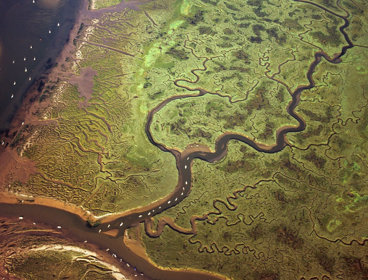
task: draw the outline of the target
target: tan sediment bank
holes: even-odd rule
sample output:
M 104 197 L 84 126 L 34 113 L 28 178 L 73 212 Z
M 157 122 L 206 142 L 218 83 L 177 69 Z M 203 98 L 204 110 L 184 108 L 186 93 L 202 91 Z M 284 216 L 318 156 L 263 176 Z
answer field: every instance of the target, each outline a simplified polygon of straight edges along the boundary
M 65 46 L 55 61 L 55 66 L 30 88 L 20 108 L 13 119 L 8 135 L 12 137 L 3 138 L 7 145 L 0 145 L 0 202 L 7 203 L 23 203 L 47 206 L 65 210 L 79 216 L 83 219 L 93 222 L 102 217 L 107 220 L 113 220 L 120 216 L 135 212 L 136 209 L 129 210 L 122 213 L 107 214 L 106 216 L 96 217 L 81 207 L 51 198 L 43 197 L 34 197 L 21 194 L 17 194 L 6 191 L 9 180 L 9 176 L 20 179 L 22 183 L 26 183 L 31 175 L 37 173 L 37 169 L 34 163 L 27 158 L 21 155 L 27 145 L 32 145 L 32 136 L 37 133 L 37 128 L 32 135 L 27 135 L 27 141 L 23 146 L 23 148 L 17 151 L 9 146 L 23 128 L 28 125 L 47 125 L 52 124 L 57 125 L 57 120 L 46 118 L 40 119 L 37 113 L 40 112 L 47 116 L 47 109 L 56 101 L 59 93 L 58 89 L 49 98 L 42 102 L 33 102 L 42 94 L 37 90 L 40 80 L 45 81 L 45 86 L 56 81 L 62 79 L 58 84 L 68 83 L 78 78 L 72 74 L 74 62 L 66 62 L 68 57 L 76 58 L 76 53 L 78 50 L 73 43 L 73 38 L 77 37 L 80 26 L 84 21 L 101 16 L 104 13 L 127 8 L 138 9 L 138 5 L 150 1 L 146 0 L 131 1 L 126 4 L 124 0 L 121 4 L 107 8 L 97 10 L 93 10 L 95 0 L 81 0 L 81 6 L 76 19 L 74 27 L 70 32 L 69 41 Z M 85 96 L 87 100 L 89 96 Z
M 145 249 L 138 240 L 130 240 L 127 255 L 127 260 L 132 259 L 132 261 L 142 266 L 143 271 L 155 271 L 153 275 L 165 275 L 165 279 L 191 279 L 191 277 L 201 277 L 201 279 L 227 279 L 224 277 L 215 275 L 215 274 L 189 269 L 181 269 L 165 268 L 154 264 L 150 258 L 145 254 Z M 18 205 L 37 205 L 50 207 L 55 209 L 59 209 L 78 216 L 85 221 L 96 221 L 98 217 L 96 217 L 81 207 L 54 199 L 45 197 L 35 197 L 22 194 L 12 193 L 4 191 L 0 193 L 0 203 L 4 203 Z M 49 81 L 60 76 L 60 74 L 64 74 L 67 72 L 61 68 L 66 59 L 71 53 L 76 51 L 75 47 L 72 42 L 78 32 L 80 24 L 87 16 L 96 17 L 101 13 L 106 11 L 90 12 L 85 10 L 87 0 L 84 0 L 83 6 L 80 12 L 70 36 L 71 40 L 66 46 L 57 60 L 58 66 L 54 67 L 44 80 Z M 13 128 L 16 130 L 20 129 L 23 122 L 26 124 L 31 124 L 31 121 L 37 121 L 32 112 L 41 106 L 28 100 L 24 105 L 30 110 L 19 110 L 19 115 L 15 120 Z M 121 216 L 136 212 L 137 208 L 122 213 L 107 215 L 106 219 L 113 221 Z M 139 210 L 145 209 L 149 210 L 153 205 L 158 206 L 168 199 L 168 196 L 143 208 L 139 208 Z M 38 96 L 37 87 L 26 96 Z M 90 232 L 84 224 L 79 227 L 87 233 Z M 122 9 L 129 5 L 117 5 L 116 9 Z M 130 6 L 137 5 L 140 1 L 132 1 Z M 120 243 L 115 247 L 119 249 L 122 241 L 119 239 Z M 100 237 L 112 237 L 105 234 Z M 8 147 L 7 150 L 17 153 Z M 106 238 L 106 246 L 110 239 Z
M 2 217 L 0 211 L 0 225 L 5 226 L 4 230 L 0 232 L 0 255 L 5 258 L 0 260 L 0 279 L 19 279 L 9 275 L 4 266 L 4 262 L 6 262 L 6 258 L 15 255 L 20 255 L 24 252 L 39 251 L 43 252 L 50 251 L 60 252 L 65 251 L 74 252 L 81 255 L 75 257 L 92 256 L 94 261 L 97 262 L 111 270 L 111 275 L 120 280 L 132 279 L 136 273 L 133 269 L 126 266 L 122 266 L 120 262 L 112 254 L 92 243 L 82 242 L 74 240 L 73 236 L 69 234 L 68 229 L 51 229 L 48 225 L 41 223 L 36 223 L 26 217 L 20 219 L 17 217 Z M 48 237 L 53 241 L 49 243 L 38 243 L 34 244 L 28 243 L 32 238 L 41 236 Z M 19 247 L 13 245 L 18 241 L 22 243 Z M 141 277 L 138 279 L 149 279 L 146 277 Z
M 44 197 L 34 197 L 29 195 L 19 194 L 8 192 L 0 192 L 0 203 L 15 204 L 29 204 L 46 206 L 66 211 L 76 215 L 87 222 L 88 221 L 92 222 L 96 221 L 96 217 L 89 212 L 80 207 L 73 204 L 50 198 Z
M 191 277 L 197 278 L 196 274 L 201 274 L 202 279 L 206 279 L 211 280 L 211 279 L 222 280 L 230 280 L 226 276 L 201 270 L 189 268 L 173 268 L 163 267 L 158 265 L 151 260 L 146 253 L 146 250 L 142 244 L 142 242 L 139 237 L 135 239 L 129 238 L 126 234 L 123 240 L 124 244 L 129 251 L 134 252 L 138 259 L 145 262 L 147 266 L 151 266 L 155 268 L 153 274 L 161 275 L 157 271 L 165 272 L 172 275 L 173 279 L 181 279 L 179 280 L 186 279 L 192 279 Z M 177 273 L 177 276 L 174 275 Z M 140 231 L 140 229 L 137 230 Z

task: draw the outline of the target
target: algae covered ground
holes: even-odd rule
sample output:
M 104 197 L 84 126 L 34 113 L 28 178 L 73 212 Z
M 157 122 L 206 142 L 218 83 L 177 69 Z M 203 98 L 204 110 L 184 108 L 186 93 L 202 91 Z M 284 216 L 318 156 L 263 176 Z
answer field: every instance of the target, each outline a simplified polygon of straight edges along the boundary
M 202 270 L 231 279 L 354 279 L 368 279 L 368 163 L 367 159 L 368 149 L 368 10 L 364 0 L 158 0 L 142 2 L 126 1 L 129 7 L 112 9 L 119 1 L 98 0 L 89 6 L 99 11 L 84 19 L 73 42 L 75 49 L 59 69 L 58 79 L 48 81 L 37 102 L 49 105 L 33 112 L 38 121 L 26 121 L 8 146 L 35 166 L 27 178 L 20 180 L 12 170 L 7 175 L 3 190 L 35 196 L 43 196 L 75 204 L 97 216 L 131 211 L 158 201 L 173 192 L 178 183 L 178 163 L 173 155 L 158 147 L 175 150 L 180 156 L 199 146 L 215 153 L 217 141 L 224 135 L 234 135 L 245 138 L 261 149 L 255 149 L 241 141 L 231 140 L 227 145 L 227 153 L 213 163 L 196 158 L 191 166 L 192 174 L 190 194 L 181 202 L 141 223 L 138 238 L 149 259 L 159 267 Z M 147 116 L 153 111 L 151 126 L 147 127 Z M 279 140 L 280 131 L 287 131 L 286 135 Z M 279 149 L 272 149 L 282 142 Z

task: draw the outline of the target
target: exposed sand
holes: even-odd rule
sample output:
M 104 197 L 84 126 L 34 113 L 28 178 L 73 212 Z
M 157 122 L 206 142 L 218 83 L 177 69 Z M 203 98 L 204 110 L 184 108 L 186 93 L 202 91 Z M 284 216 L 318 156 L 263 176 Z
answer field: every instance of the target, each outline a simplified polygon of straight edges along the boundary
M 76 214 L 85 220 L 96 221 L 96 217 L 92 215 L 87 211 L 80 207 L 62 202 L 55 199 L 42 197 L 25 197 L 10 193 L 6 193 L 7 184 L 14 179 L 26 183 L 31 175 L 37 173 L 37 169 L 34 162 L 21 155 L 25 148 L 32 145 L 32 135 L 26 135 L 28 140 L 22 149 L 18 149 L 18 154 L 10 145 L 20 130 L 24 125 L 48 125 L 52 124 L 57 125 L 57 119 L 48 119 L 46 116 L 49 108 L 53 103 L 58 101 L 58 97 L 64 84 L 70 83 L 78 86 L 81 96 L 85 97 L 85 101 L 80 105 L 84 106 L 92 96 L 93 78 L 96 74 L 95 70 L 88 68 L 82 69 L 79 76 L 74 76 L 73 71 L 78 50 L 73 43 L 73 39 L 77 36 L 81 23 L 97 18 L 108 12 L 114 12 L 123 10 L 127 8 L 134 9 L 138 9 L 139 4 L 148 2 L 151 0 L 123 2 L 115 6 L 98 10 L 88 10 L 88 0 L 82 0 L 81 8 L 77 17 L 74 28 L 70 31 L 70 39 L 56 60 L 57 66 L 53 67 L 41 80 L 45 82 L 45 86 L 50 85 L 58 85 L 51 98 L 49 98 L 42 102 L 37 102 L 40 93 L 37 89 L 40 81 L 36 82 L 31 88 L 27 94 L 21 107 L 18 111 L 13 120 L 11 126 L 7 135 L 2 137 L 4 141 L 4 145 L 0 145 L 0 202 L 15 203 L 33 203 L 63 209 Z M 122 213 L 118 213 L 108 218 L 112 220 Z M 42 112 L 44 117 L 40 118 L 40 112 Z M 37 134 L 37 130 L 32 134 Z
M 19 194 L 8 192 L 0 192 L 0 203 L 17 204 L 17 203 L 28 204 L 34 204 L 52 207 L 58 209 L 64 210 L 71 213 L 78 215 L 82 219 L 86 221 L 91 221 L 93 222 L 97 220 L 94 215 L 84 209 L 73 204 L 60 201 L 55 199 L 44 197 L 34 197 L 29 195 Z
M 142 246 L 143 243 L 141 239 L 141 227 L 138 225 L 131 230 L 134 230 L 136 234 L 135 233 L 135 238 L 126 233 L 124 236 L 123 241 L 126 246 L 132 251 L 139 256 L 145 259 L 147 260 L 145 261 L 151 262 L 151 261 L 146 252 L 146 249 Z

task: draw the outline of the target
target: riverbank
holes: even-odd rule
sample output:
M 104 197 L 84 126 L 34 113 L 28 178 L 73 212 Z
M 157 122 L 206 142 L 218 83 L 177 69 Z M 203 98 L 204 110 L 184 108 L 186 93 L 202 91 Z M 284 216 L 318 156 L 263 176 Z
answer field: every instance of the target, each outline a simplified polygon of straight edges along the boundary
M 111 252 L 112 256 L 116 255 L 130 265 L 134 265 L 138 269 L 150 275 L 155 279 L 223 279 L 223 277 L 217 276 L 201 271 L 165 268 L 155 265 L 149 258 L 143 254 L 144 250 L 135 243 L 128 248 L 122 242 L 122 238 L 113 238 L 110 236 L 102 233 L 100 227 L 88 227 L 86 221 L 93 219 L 92 215 L 87 215 L 83 209 L 73 205 L 49 198 L 35 197 L 17 194 L 1 193 L 0 211 L 3 215 L 10 216 L 24 216 L 24 219 L 28 219 L 43 223 L 53 228 L 62 228 L 65 235 L 72 238 L 77 242 L 82 242 L 86 241 L 90 244 L 96 244 L 98 248 L 107 252 Z M 19 127 L 32 125 L 31 119 L 34 118 L 34 122 L 39 121 L 36 117 L 37 107 L 36 102 L 35 105 L 30 104 L 28 114 L 18 120 Z M 140 223 L 142 216 L 137 212 L 142 210 L 148 212 L 151 205 L 128 213 L 129 220 L 126 224 L 128 227 Z M 162 211 L 166 209 L 170 207 L 179 200 L 171 194 L 153 205 L 153 206 L 161 209 L 162 204 Z M 58 76 L 66 73 L 65 69 L 59 68 L 64 61 L 62 57 L 59 57 L 60 63 L 57 67 L 53 68 L 47 78 L 48 82 L 52 81 L 53 75 Z M 95 12 L 84 12 L 91 18 L 95 18 L 101 11 Z M 129 2 L 129 5 L 117 5 L 119 10 L 139 2 Z M 57 99 L 58 92 L 57 92 L 47 101 L 51 105 L 53 99 Z M 80 24 L 76 24 L 74 28 L 78 34 Z M 180 196 L 179 185 L 175 192 Z M 53 120 L 47 119 L 48 122 L 54 121 L 57 126 L 57 120 Z M 180 187 L 185 181 L 179 180 Z M 140 247 L 140 255 L 135 251 Z M 17 152 L 21 154 L 23 149 L 21 149 Z M 157 209 L 155 213 L 159 213 L 161 210 Z M 28 137 L 32 142 L 32 135 Z M 172 205 L 169 196 L 172 196 Z M 37 169 L 32 171 L 37 173 Z M 74 53 L 78 50 L 73 49 Z M 34 95 L 37 96 L 36 90 Z M 83 17 L 79 20 L 83 21 Z M 28 145 L 32 145 L 31 141 Z
M 1 4 L 1 13 L 0 44 L 2 44 L 2 53 L 0 57 L 0 120 L 0 133 L 5 135 L 11 125 L 13 128 L 12 119 L 22 108 L 26 98 L 34 85 L 39 85 L 39 82 L 45 79 L 54 66 L 58 64 L 58 58 L 66 45 L 69 41 L 70 32 L 73 28 L 82 4 L 82 0 L 73 1 L 69 0 L 53 1 L 52 6 L 44 1 L 33 1 L 20 0 L 18 1 L 6 1 Z
M 0 203 L 10 204 L 37 205 L 51 207 L 57 209 L 63 210 L 77 216 L 86 222 L 89 221 L 93 222 L 97 220 L 95 216 L 88 211 L 84 210 L 84 209 L 73 204 L 50 198 L 44 197 L 36 197 L 28 195 L 12 193 L 10 192 L 0 192 Z
M 53 228 L 48 225 L 41 222 L 36 222 L 24 216 L 16 217 L 2 217 L 0 213 L 0 226 L 2 229 L 0 232 L 0 255 L 4 256 L 0 260 L 0 279 L 18 279 L 18 274 L 13 275 L 9 268 L 13 263 L 14 259 L 18 262 L 22 262 L 30 255 L 39 254 L 39 256 L 58 256 L 58 254 L 65 255 L 64 253 L 75 254 L 82 258 L 86 257 L 85 260 L 95 262 L 109 270 L 114 279 L 124 280 L 133 279 L 137 273 L 132 267 L 122 266 L 120 261 L 108 252 L 100 248 L 96 245 L 92 243 L 77 241 L 63 228 L 59 227 Z M 46 270 L 37 276 L 41 276 L 44 273 L 45 278 L 51 272 Z M 47 244 L 39 243 L 42 239 L 50 240 Z M 27 267 L 31 268 L 34 266 L 29 262 L 24 262 Z M 149 279 L 140 275 L 140 279 Z M 70 272 L 73 272 L 73 267 L 71 267 Z
M 0 133 L 0 154 L 3 148 L 11 144 L 23 126 L 28 124 L 31 125 L 35 122 L 39 123 L 39 119 L 38 112 L 44 112 L 50 105 L 51 101 L 45 93 L 41 100 L 40 98 L 43 93 L 45 88 L 55 88 L 56 83 L 60 80 L 60 73 L 66 73 L 71 69 L 70 56 L 74 54 L 76 50 L 72 40 L 77 36 L 83 17 L 84 11 L 88 5 L 88 0 L 80 0 L 80 4 L 76 13 L 76 17 L 72 28 L 68 30 L 68 35 L 67 39 L 60 48 L 60 51 L 55 51 L 57 55 L 40 64 L 37 69 L 37 73 L 33 73 L 33 76 L 37 78 L 26 88 L 26 92 L 23 97 L 21 104 L 13 116 L 8 128 Z

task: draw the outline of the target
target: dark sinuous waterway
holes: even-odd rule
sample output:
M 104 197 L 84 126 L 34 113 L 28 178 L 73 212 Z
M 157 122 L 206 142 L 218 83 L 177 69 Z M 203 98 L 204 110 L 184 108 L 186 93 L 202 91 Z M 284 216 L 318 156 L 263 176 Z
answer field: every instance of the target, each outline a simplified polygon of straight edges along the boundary
M 33 0 L 13 0 L 0 0 L 0 133 L 8 128 L 16 110 L 20 107 L 22 101 L 30 85 L 34 82 L 55 63 L 55 60 L 69 38 L 70 29 L 74 26 L 75 20 L 81 6 L 81 0 Z
M 306 122 L 294 111 L 300 100 L 300 96 L 305 90 L 314 88 L 313 73 L 323 58 L 330 63 L 340 63 L 342 58 L 353 45 L 345 30 L 349 25 L 348 16 L 339 15 L 317 4 L 302 0 L 297 1 L 316 6 L 342 19 L 344 23 L 339 29 L 343 35 L 347 44 L 343 46 L 340 53 L 331 58 L 322 51 L 316 52 L 307 72 L 307 84 L 299 86 L 292 94 L 292 99 L 286 109 L 293 118 L 298 121 L 298 125 L 293 127 L 284 127 L 278 130 L 275 144 L 271 146 L 264 146 L 242 135 L 229 133 L 221 135 L 216 143 L 216 149 L 214 153 L 198 150 L 183 155 L 176 150 L 167 148 L 164 144 L 157 143 L 151 135 L 150 128 L 154 115 L 166 105 L 176 99 L 200 96 L 208 93 L 201 89 L 196 89 L 199 93 L 172 97 L 164 101 L 149 112 L 145 130 L 147 136 L 151 143 L 164 152 L 169 152 L 175 157 L 179 176 L 178 184 L 171 194 L 157 203 L 131 212 L 121 216 L 109 222 L 103 222 L 98 226 L 92 228 L 87 226 L 85 222 L 75 215 L 66 211 L 38 205 L 19 205 L 0 204 L 0 213 L 10 216 L 23 215 L 27 218 L 43 222 L 51 226 L 62 225 L 68 228 L 69 232 L 78 240 L 86 240 L 98 245 L 102 248 L 107 248 L 119 258 L 130 263 L 154 279 L 224 279 L 224 277 L 208 274 L 203 272 L 186 270 L 178 271 L 167 270 L 156 267 L 127 248 L 122 241 L 124 230 L 177 204 L 185 197 L 189 195 L 192 177 L 191 170 L 191 161 L 196 158 L 210 162 L 217 160 L 225 156 L 227 151 L 227 146 L 230 140 L 240 141 L 260 152 L 269 153 L 275 153 L 281 151 L 286 145 L 286 134 L 305 130 Z M 102 233 L 113 229 L 119 229 L 118 237 L 112 237 Z

